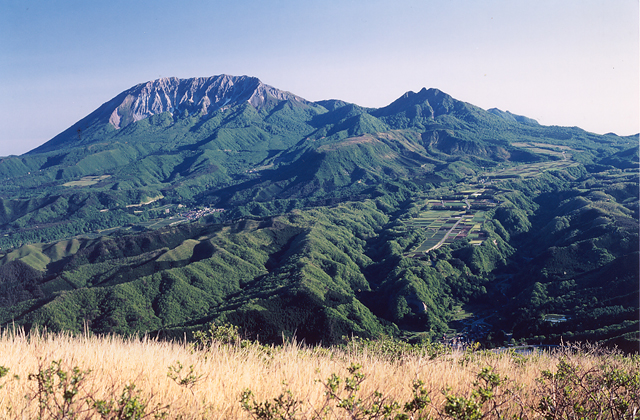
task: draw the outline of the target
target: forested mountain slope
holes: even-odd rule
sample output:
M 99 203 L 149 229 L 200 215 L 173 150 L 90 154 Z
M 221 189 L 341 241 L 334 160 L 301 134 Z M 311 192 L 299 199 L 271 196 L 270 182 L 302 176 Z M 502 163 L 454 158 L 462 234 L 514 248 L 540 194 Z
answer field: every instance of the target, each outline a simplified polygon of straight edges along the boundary
M 633 348 L 638 339 L 638 137 L 600 136 L 575 128 L 542 126 L 533 120 L 496 109 L 486 111 L 434 89 L 409 92 L 384 108 L 370 109 L 336 100 L 313 102 L 266 85 L 253 77 L 220 76 L 190 79 L 162 79 L 138 85 L 112 99 L 60 135 L 25 155 L 0 158 L 0 321 L 80 331 L 86 323 L 94 332 L 157 332 L 170 336 L 197 329 L 211 321 L 241 325 L 246 334 L 267 341 L 293 335 L 315 343 L 333 343 L 345 335 L 400 335 L 410 339 L 449 339 L 455 335 L 496 345 L 515 340 L 555 343 L 561 338 L 594 339 Z

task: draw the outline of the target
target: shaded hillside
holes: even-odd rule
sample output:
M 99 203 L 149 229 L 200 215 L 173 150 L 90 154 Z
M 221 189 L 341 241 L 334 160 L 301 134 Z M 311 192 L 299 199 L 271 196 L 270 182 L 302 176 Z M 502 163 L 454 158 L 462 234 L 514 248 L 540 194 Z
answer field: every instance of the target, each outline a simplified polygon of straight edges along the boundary
M 268 341 L 277 340 L 284 334 L 311 342 L 335 343 L 348 334 L 373 337 L 383 334 L 398 334 L 400 328 L 425 332 L 429 338 L 446 332 L 452 300 L 448 295 L 451 281 L 465 277 L 469 269 L 463 265 L 443 272 L 439 265 L 402 257 L 419 239 L 420 231 L 407 230 L 388 217 L 389 203 L 367 201 L 293 212 L 279 217 L 245 221 L 224 225 L 184 225 L 141 234 L 83 240 L 74 249 L 59 243 L 51 246 L 68 250 L 53 257 L 48 249 L 13 251 L 0 260 L 6 270 L 29 259 L 47 260 L 43 278 L 31 279 L 42 292 L 37 296 L 25 296 L 0 310 L 3 322 L 44 325 L 52 330 L 71 329 L 79 332 L 85 323 L 94 331 L 123 333 L 151 331 L 179 334 L 211 321 L 235 323 L 247 333 Z M 497 248 L 497 258 L 505 258 Z

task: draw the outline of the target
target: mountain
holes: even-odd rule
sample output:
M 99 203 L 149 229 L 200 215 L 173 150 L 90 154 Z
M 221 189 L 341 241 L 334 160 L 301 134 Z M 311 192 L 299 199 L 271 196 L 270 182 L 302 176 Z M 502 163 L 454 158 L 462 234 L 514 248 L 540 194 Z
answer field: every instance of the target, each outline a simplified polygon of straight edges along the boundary
M 289 102 L 301 106 L 310 105 L 304 99 L 264 84 L 259 79 L 245 76 L 237 77 L 221 75 L 205 78 L 182 79 L 172 78 L 164 78 L 137 85 L 123 92 L 71 127 L 45 144 L 33 150 L 29 154 L 51 151 L 59 147 L 76 146 L 86 142 L 87 135 L 91 140 L 91 135 L 106 125 L 118 130 L 131 124 L 158 114 L 168 113 L 172 116 L 187 116 L 191 114 L 206 116 L 248 102 L 256 111 L 269 110 L 281 102 Z
M 527 117 L 514 114 L 508 111 L 503 111 L 496 108 L 492 108 L 487 111 L 506 120 L 512 122 L 517 122 L 525 124 L 534 125 L 539 125 L 537 121 L 533 119 Z
M 384 108 L 372 109 L 338 100 L 312 102 L 267 85 L 252 77 L 224 75 L 189 79 L 165 78 L 133 86 L 49 141 L 25 155 L 0 159 L 0 316 L 0 321 L 79 331 L 85 322 L 96 332 L 131 333 L 145 331 L 181 336 L 212 321 L 239 324 L 247 334 L 271 342 L 293 334 L 313 343 L 332 343 L 351 333 L 371 337 L 384 334 L 435 340 L 454 332 L 495 345 L 513 338 L 557 342 L 568 327 L 577 339 L 594 339 L 628 348 L 637 340 L 638 275 L 634 259 L 638 252 L 638 137 L 601 136 L 573 127 L 542 126 L 532 119 L 495 109 L 487 111 L 435 89 L 408 92 Z M 571 320 L 559 326 L 546 320 L 549 314 L 564 314 Z M 480 321 L 467 325 L 459 319 L 461 313 Z M 610 279 L 610 288 L 601 288 L 603 278 Z

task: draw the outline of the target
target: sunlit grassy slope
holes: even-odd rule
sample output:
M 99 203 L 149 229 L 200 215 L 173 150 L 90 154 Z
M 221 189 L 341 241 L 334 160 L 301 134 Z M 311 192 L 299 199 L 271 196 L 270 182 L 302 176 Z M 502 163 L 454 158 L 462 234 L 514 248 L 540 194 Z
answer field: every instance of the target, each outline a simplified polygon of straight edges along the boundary
M 0 338 L 0 365 L 10 370 L 0 369 L 0 418 L 63 418 L 59 410 L 76 413 L 64 418 L 101 418 L 96 407 L 117 407 L 128 401 L 131 417 L 113 412 L 103 418 L 150 418 L 157 414 L 164 414 L 168 418 L 238 419 L 256 417 L 256 408 L 269 401 L 273 409 L 279 403 L 273 399 L 282 396 L 296 402 L 289 418 L 307 419 L 312 418 L 365 418 L 359 410 L 353 417 L 326 396 L 328 379 L 334 374 L 343 379 L 356 377 L 347 371 L 357 365 L 363 366 L 356 372 L 364 375 L 355 396 L 360 399 L 363 408 L 370 404 L 373 393 L 378 391 L 387 405 L 395 401 L 402 404 L 413 399 L 412 388 L 416 380 L 424 381 L 420 389 L 431 401 L 413 414 L 418 418 L 468 418 L 445 415 L 454 412 L 452 401 L 473 401 L 472 391 L 478 388 L 478 374 L 484 370 L 498 375 L 499 385 L 493 388 L 493 396 L 477 409 L 488 418 L 507 418 L 498 415 L 515 415 L 519 418 L 540 418 L 537 407 L 552 388 L 538 381 L 546 370 L 552 375 L 547 385 L 558 380 L 558 369 L 570 369 L 578 375 L 588 371 L 596 378 L 604 372 L 616 372 L 604 388 L 611 391 L 615 382 L 615 396 L 627 400 L 626 418 L 631 418 L 638 405 L 638 371 L 640 360 L 636 357 L 624 357 L 611 353 L 602 353 L 597 349 L 577 348 L 521 355 L 514 352 L 430 351 L 421 352 L 389 342 L 353 342 L 347 347 L 320 348 L 288 343 L 282 346 L 268 347 L 248 343 L 227 345 L 214 341 L 210 346 L 195 349 L 184 343 L 157 341 L 149 338 L 129 339 L 119 337 L 73 336 L 62 334 L 34 334 L 29 336 L 5 330 Z M 580 403 L 582 396 L 599 391 L 576 388 L 567 404 Z M 247 399 L 248 411 L 240 405 L 241 393 L 250 389 L 254 396 Z M 336 394 L 338 398 L 345 397 L 344 382 L 340 381 Z M 37 388 L 46 378 L 51 378 L 50 388 Z M 65 405 L 64 390 L 76 390 L 67 396 Z M 605 419 L 612 409 L 605 407 Z M 75 384 L 67 379 L 80 378 Z

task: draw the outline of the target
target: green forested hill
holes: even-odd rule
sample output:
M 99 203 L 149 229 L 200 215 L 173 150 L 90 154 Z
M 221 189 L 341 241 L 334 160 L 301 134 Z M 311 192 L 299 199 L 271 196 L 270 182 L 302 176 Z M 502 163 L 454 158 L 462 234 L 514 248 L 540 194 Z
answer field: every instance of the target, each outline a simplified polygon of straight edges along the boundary
M 46 279 L 38 270 L 29 270 L 22 278 L 33 276 L 33 291 L 17 293 L 2 311 L 3 319 L 16 319 L 22 323 L 44 325 L 53 330 L 66 329 L 81 331 L 85 322 L 96 332 L 177 331 L 196 327 L 213 320 L 241 325 L 244 331 L 267 340 L 277 340 L 282 334 L 301 337 L 311 342 L 335 343 L 344 335 L 355 334 L 367 336 L 399 333 L 398 326 L 421 332 L 430 338 L 446 332 L 447 313 L 454 302 L 447 292 L 450 287 L 447 277 L 464 275 L 465 267 L 443 269 L 422 259 L 403 258 L 403 252 L 411 249 L 419 232 L 406 230 L 387 213 L 395 207 L 383 201 L 366 200 L 291 212 L 282 216 L 252 219 L 221 225 L 186 224 L 140 234 L 60 242 L 44 247 L 13 251 L 5 256 L 4 270 L 23 268 L 36 259 L 46 263 Z M 29 285 L 13 279 L 6 282 L 7 286 Z M 505 258 L 500 250 L 496 249 L 497 258 Z
M 631 348 L 638 342 L 638 137 L 599 136 L 577 128 L 540 126 L 533 120 L 494 109 L 486 111 L 434 89 L 409 92 L 385 108 L 369 109 L 336 100 L 313 103 L 246 77 L 218 76 L 198 79 L 163 79 L 133 87 L 33 152 L 0 159 L 0 305 L 0 322 L 81 331 L 85 323 L 92 331 L 126 333 L 151 331 L 171 336 L 198 329 L 210 322 L 238 324 L 246 334 L 269 342 L 290 335 L 312 342 L 333 343 L 345 335 L 396 335 L 411 339 L 450 340 L 454 335 L 495 345 L 521 340 L 554 343 L 562 339 L 598 340 Z

